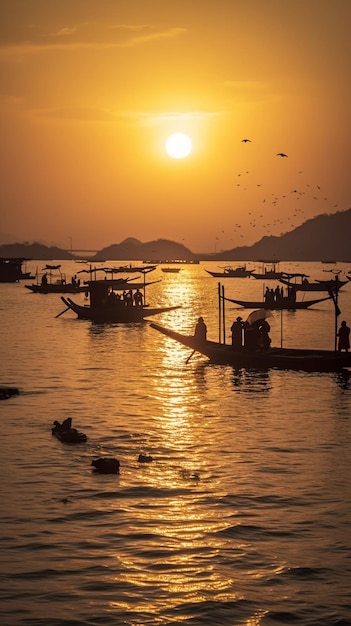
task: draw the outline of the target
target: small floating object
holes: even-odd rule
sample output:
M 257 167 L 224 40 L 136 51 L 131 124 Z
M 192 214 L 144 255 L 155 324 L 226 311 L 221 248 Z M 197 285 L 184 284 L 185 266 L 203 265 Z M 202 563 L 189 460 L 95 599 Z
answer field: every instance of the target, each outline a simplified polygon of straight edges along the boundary
M 139 453 L 138 462 L 143 463 L 148 463 L 152 462 L 153 458 L 151 455 L 140 454 Z
M 106 458 L 102 458 L 94 459 L 90 464 L 95 468 L 94 471 L 98 473 L 105 474 L 119 474 L 120 463 L 117 459 L 113 458 L 108 458 L 104 457 Z
M 20 393 L 19 392 L 18 388 L 12 387 L 0 387 L 0 400 L 7 399 L 14 395 L 18 395 Z
M 190 480 L 199 481 L 200 479 L 200 477 L 198 473 L 196 472 L 192 472 L 188 470 L 182 470 L 181 474 L 183 479 L 186 480 Z
M 61 442 L 66 443 L 81 443 L 87 441 L 87 436 L 83 433 L 72 427 L 72 418 L 67 418 L 61 423 L 56 420 L 54 421 L 54 425 L 52 429 L 52 434 L 58 438 Z

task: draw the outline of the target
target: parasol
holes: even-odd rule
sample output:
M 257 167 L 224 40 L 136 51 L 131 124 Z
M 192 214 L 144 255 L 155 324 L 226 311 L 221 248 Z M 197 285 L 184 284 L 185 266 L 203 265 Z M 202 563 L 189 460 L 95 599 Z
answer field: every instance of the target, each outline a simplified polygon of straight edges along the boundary
M 257 321 L 264 319 L 268 317 L 274 317 L 271 311 L 270 310 L 262 309 L 257 309 L 259 310 L 252 311 L 247 318 L 245 321 L 251 325 Z

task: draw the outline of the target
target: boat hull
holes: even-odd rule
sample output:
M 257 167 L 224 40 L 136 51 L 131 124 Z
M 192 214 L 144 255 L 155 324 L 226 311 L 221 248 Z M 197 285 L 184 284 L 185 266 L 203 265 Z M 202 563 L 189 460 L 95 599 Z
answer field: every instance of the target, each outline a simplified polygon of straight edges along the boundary
M 251 276 L 253 272 L 253 270 L 248 270 L 240 269 L 232 270 L 228 269 L 230 270 L 220 272 L 205 270 L 207 273 L 214 277 L 221 278 L 246 278 Z
M 291 310 L 306 309 L 311 306 L 330 299 L 329 295 L 328 297 L 306 301 L 294 301 L 289 298 L 284 298 L 280 301 L 275 302 L 257 301 L 245 301 L 227 298 L 225 300 L 239 305 L 244 308 L 253 309 L 261 309 L 261 308 L 269 310 Z
M 312 292 L 329 292 L 330 290 L 335 291 L 337 287 L 338 289 L 347 283 L 349 281 L 339 281 L 336 285 L 335 281 L 327 282 L 315 282 L 311 283 L 307 282 L 305 284 L 299 283 L 292 283 L 280 277 L 279 282 L 283 283 L 283 284 L 293 288 L 297 291 Z
M 86 306 L 82 306 L 77 304 L 69 298 L 60 297 L 63 303 L 77 315 L 78 319 L 89 320 L 98 323 L 138 323 L 143 322 L 145 318 L 160 314 L 169 311 L 181 308 L 181 305 L 155 308 L 146 306 L 136 307 L 138 306 L 127 306 L 123 305 L 98 307 Z
M 83 285 L 78 286 L 73 285 L 69 283 L 64 285 L 58 284 L 51 284 L 43 285 L 39 284 L 25 285 L 26 288 L 34 293 L 47 294 L 61 294 L 68 293 L 75 294 L 84 292 L 88 290 L 88 287 Z
M 254 278 L 258 280 L 274 280 L 281 279 L 284 273 L 282 272 L 267 271 L 266 273 L 256 273 L 254 272 L 250 275 Z
M 200 342 L 195 337 L 182 334 L 152 322 L 150 326 L 159 332 L 185 346 L 204 355 L 214 364 L 229 365 L 239 368 L 266 370 L 272 368 L 290 370 L 298 370 L 314 372 L 337 371 L 351 367 L 351 353 L 343 353 L 327 350 L 318 350 L 270 347 L 266 352 L 249 351 L 244 348 L 240 350 L 233 350 L 232 346 L 209 341 Z

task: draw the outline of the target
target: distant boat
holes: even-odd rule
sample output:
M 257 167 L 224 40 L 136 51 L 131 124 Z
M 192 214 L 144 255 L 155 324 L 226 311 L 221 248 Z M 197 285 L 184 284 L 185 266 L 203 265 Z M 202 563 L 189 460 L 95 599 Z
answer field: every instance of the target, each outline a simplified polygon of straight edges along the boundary
M 69 293 L 74 294 L 84 292 L 88 289 L 86 286 L 69 283 L 62 283 L 58 283 L 38 284 L 25 285 L 25 289 L 26 288 L 34 293 L 47 294 L 60 294 Z
M 269 261 L 262 260 L 262 272 L 252 272 L 250 275 L 256 279 L 271 280 L 279 279 L 284 276 L 284 272 L 279 271 L 279 265 L 280 261 Z
M 239 266 L 235 268 L 228 266 L 223 268 L 222 272 L 206 270 L 205 271 L 214 277 L 229 278 L 244 278 L 249 277 L 253 274 L 254 270 L 248 270 L 244 264 L 243 266 Z
M 29 259 L 22 257 L 15 258 L 1 257 L 0 260 L 0 283 L 11 283 L 18 282 L 23 279 L 28 279 L 33 278 L 30 274 L 30 272 L 23 272 L 22 266 L 24 262 L 28 261 Z
M 191 264 L 191 265 L 200 263 L 200 261 L 196 259 L 186 260 L 188 259 L 173 259 L 167 258 L 169 259 L 159 259 L 143 260 L 144 265 L 145 264 L 150 264 L 159 265 L 165 263 L 180 264 L 182 265 Z
M 177 273 L 179 272 L 181 268 L 179 267 L 162 267 L 161 270 L 162 272 L 167 273 Z
M 99 268 L 99 271 L 103 271 L 113 273 L 111 274 L 118 273 L 140 273 L 156 269 L 156 264 L 151 264 L 140 266 L 136 266 L 132 264 L 127 265 L 119 266 L 116 267 L 114 266 L 106 268 Z
M 265 300 L 261 301 L 246 301 L 242 300 L 232 299 L 226 297 L 225 300 L 236 304 L 242 307 L 250 309 L 284 310 L 291 310 L 306 309 L 311 306 L 327 300 L 330 300 L 330 296 L 325 297 L 320 299 L 296 301 L 295 297 L 287 296 L 273 301 L 269 301 Z
M 34 293 L 47 294 L 60 294 L 69 293 L 74 294 L 86 291 L 87 287 L 82 284 L 80 280 L 73 276 L 71 280 L 67 282 L 66 274 L 61 271 L 61 265 L 46 265 L 41 272 L 42 273 L 37 272 L 37 282 L 30 285 L 25 285 L 26 288 Z
M 319 280 L 314 282 L 309 282 L 307 278 L 303 278 L 300 282 L 292 282 L 284 278 L 280 278 L 279 282 L 293 288 L 297 291 L 312 292 L 310 291 L 319 292 L 328 291 L 332 290 L 333 291 L 337 290 L 348 282 L 348 280 L 335 280 L 335 279 L 323 281 Z

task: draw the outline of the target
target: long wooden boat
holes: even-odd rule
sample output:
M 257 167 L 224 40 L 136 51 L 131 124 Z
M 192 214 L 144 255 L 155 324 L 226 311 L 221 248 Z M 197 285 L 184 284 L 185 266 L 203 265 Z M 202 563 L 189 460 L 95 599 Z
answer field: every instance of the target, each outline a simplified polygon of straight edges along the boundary
M 67 280 L 65 273 L 61 271 L 61 264 L 56 265 L 46 264 L 39 273 L 37 268 L 36 277 L 36 282 L 29 285 L 25 285 L 26 288 L 34 293 L 47 294 L 62 294 L 67 293 L 76 294 L 87 290 L 86 286 L 81 284 L 81 280 L 77 278 L 77 275 L 72 276 L 71 280 Z
M 251 351 L 244 348 L 240 350 L 233 350 L 232 346 L 212 341 L 200 341 L 192 335 L 185 335 L 152 322 L 150 327 L 194 351 L 198 352 L 207 357 L 213 364 L 228 365 L 240 368 L 265 370 L 271 368 L 290 370 L 299 370 L 313 372 L 338 371 L 342 369 L 351 367 L 351 353 L 333 351 L 329 350 L 303 349 L 271 347 L 265 352 Z
M 205 270 L 205 271 L 214 277 L 231 278 L 243 278 L 250 277 L 255 270 L 248 270 L 244 264 L 243 266 L 239 266 L 235 268 L 231 267 L 224 267 L 222 271 L 218 272 L 219 271 L 215 271 Z
M 306 278 L 300 282 L 292 282 L 280 276 L 279 282 L 293 288 L 297 291 L 302 291 L 306 292 L 313 291 L 320 292 L 327 291 L 329 292 L 330 290 L 334 291 L 347 284 L 348 280 L 341 280 L 335 281 L 335 279 L 324 281 L 319 281 L 309 282 Z
M 107 280 L 99 280 L 97 281 L 89 281 L 89 289 L 90 303 L 87 305 L 79 305 L 69 298 L 61 297 L 61 299 L 67 308 L 61 313 L 57 317 L 69 309 L 75 313 L 79 319 L 90 320 L 97 323 L 103 323 L 107 322 L 118 323 L 143 322 L 145 318 L 180 308 L 181 305 L 158 307 L 151 307 L 145 303 L 145 290 L 143 295 L 139 289 L 135 289 L 133 293 L 132 285 L 128 285 L 129 291 L 122 297 L 117 293 L 120 289 Z
M 302 301 L 297 301 L 293 298 L 288 296 L 272 301 L 247 301 L 228 298 L 226 296 L 225 300 L 239 305 L 239 306 L 250 309 L 257 309 L 280 310 L 289 310 L 306 309 L 311 306 L 330 299 L 330 296 L 322 298 L 310 300 Z

